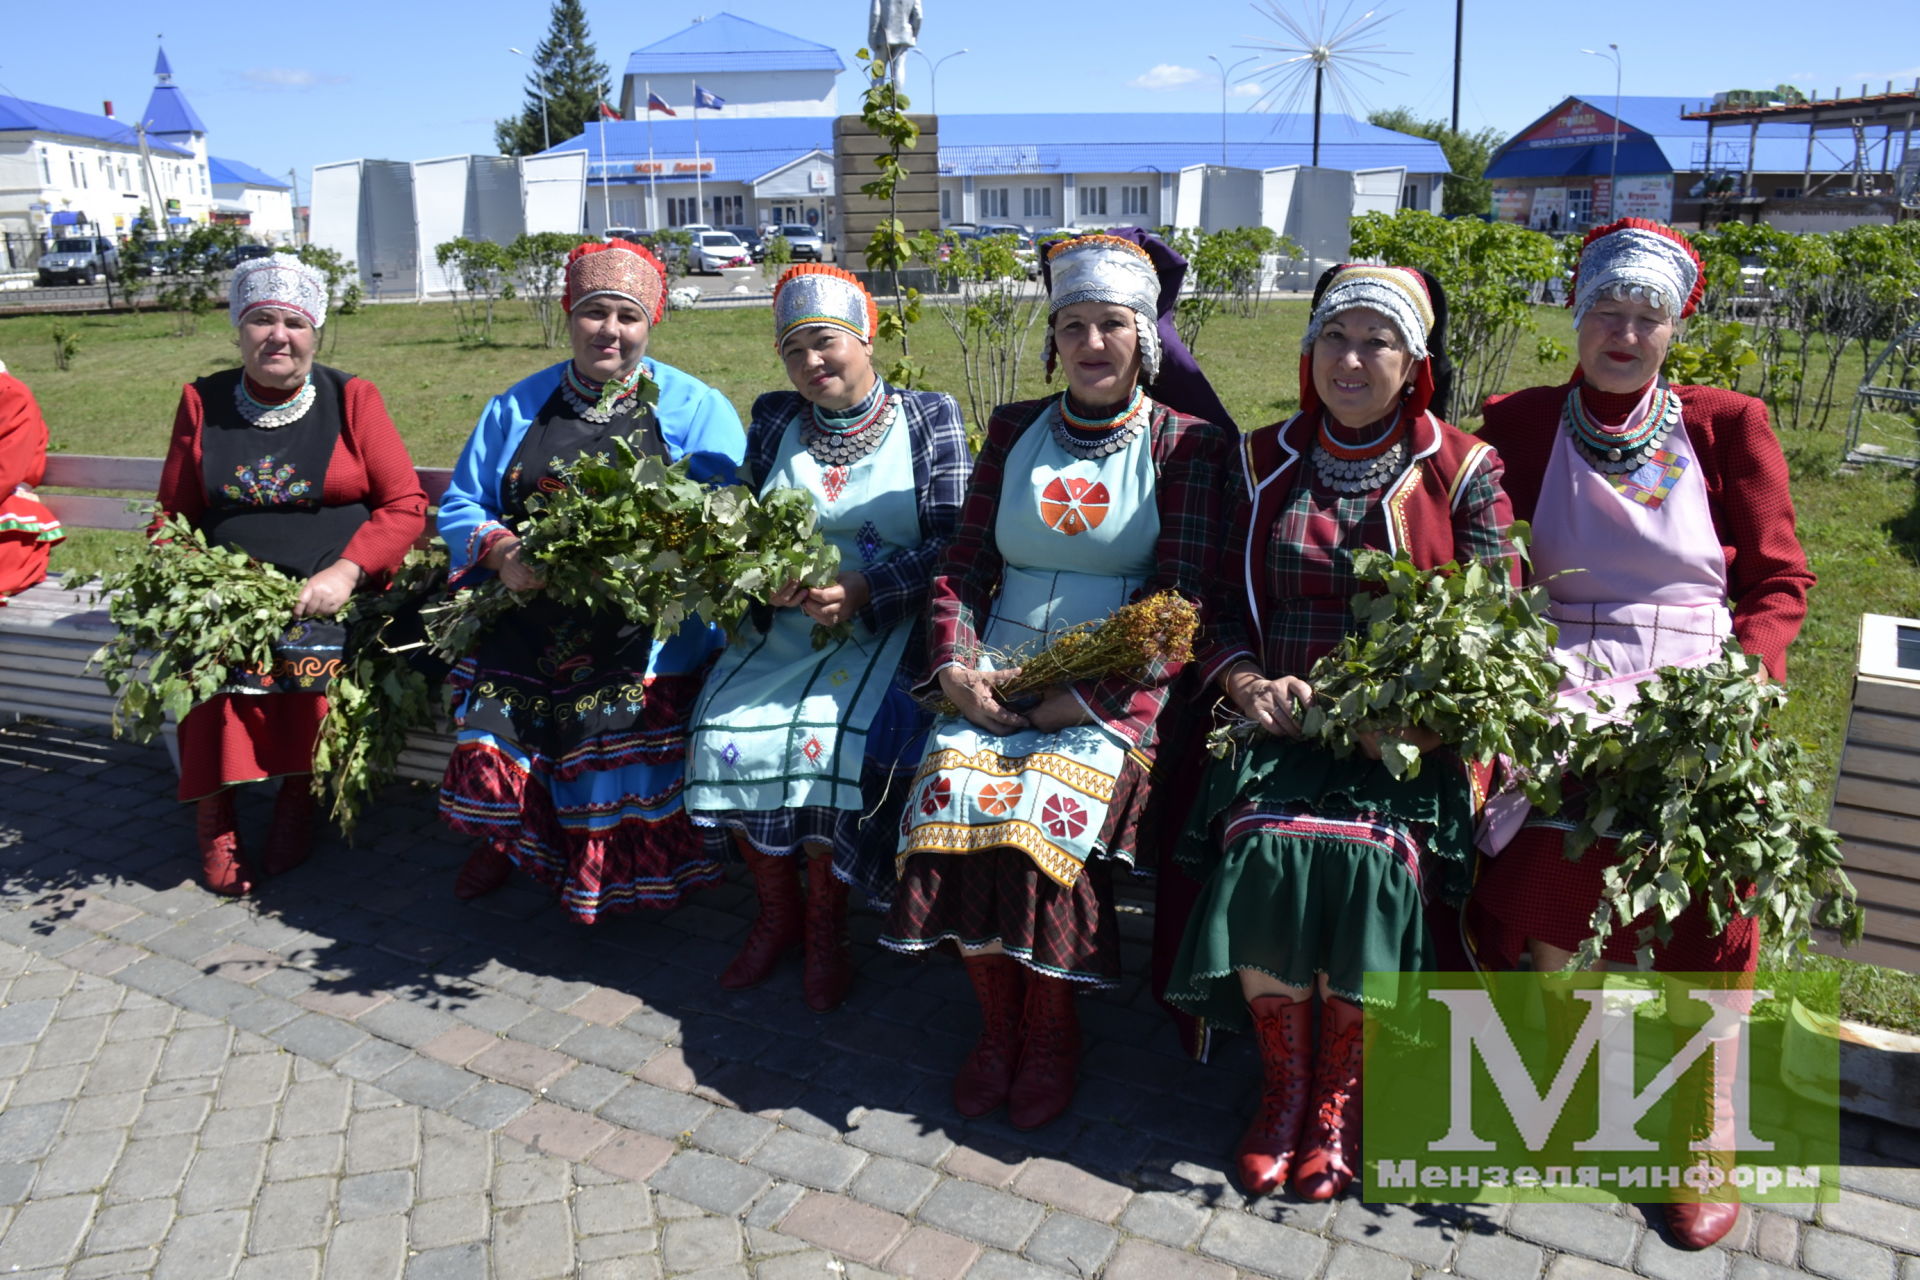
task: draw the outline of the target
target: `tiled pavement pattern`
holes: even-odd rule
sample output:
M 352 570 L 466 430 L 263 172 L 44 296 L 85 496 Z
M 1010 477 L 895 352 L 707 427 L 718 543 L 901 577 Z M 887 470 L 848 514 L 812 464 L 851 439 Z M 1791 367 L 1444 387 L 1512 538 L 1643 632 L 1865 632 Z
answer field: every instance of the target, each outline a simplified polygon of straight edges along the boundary
M 525 881 L 474 905 L 454 902 L 449 884 L 465 850 L 438 830 L 425 792 L 396 787 L 349 847 L 328 840 L 308 866 L 239 903 L 207 895 L 192 884 L 191 831 L 162 751 L 48 725 L 0 726 L 0 1275 L 206 1277 L 712 1276 L 763 1279 L 838 1275 L 1229 1280 L 1236 1275 L 1328 1280 L 1456 1275 L 1473 1280 L 1920 1279 L 1920 1133 L 1847 1123 L 1845 1190 L 1836 1205 L 1747 1210 L 1726 1247 L 1694 1255 L 1673 1250 L 1640 1208 L 1567 1205 L 1458 1210 L 1243 1199 L 1222 1172 L 1257 1078 L 1246 1044 L 1230 1044 L 1211 1068 L 1188 1063 L 1138 981 L 1082 1004 L 1087 1060 L 1074 1112 L 1034 1135 L 959 1118 L 946 1100 L 950 1074 L 978 1026 L 963 976 L 952 962 L 912 963 L 874 950 L 872 917 L 855 919 L 862 978 L 846 1008 L 822 1018 L 803 1008 L 794 969 L 757 991 L 726 994 L 712 980 L 745 929 L 751 893 L 733 882 L 674 912 L 577 927 Z M 241 806 L 249 831 L 265 823 L 264 794 Z

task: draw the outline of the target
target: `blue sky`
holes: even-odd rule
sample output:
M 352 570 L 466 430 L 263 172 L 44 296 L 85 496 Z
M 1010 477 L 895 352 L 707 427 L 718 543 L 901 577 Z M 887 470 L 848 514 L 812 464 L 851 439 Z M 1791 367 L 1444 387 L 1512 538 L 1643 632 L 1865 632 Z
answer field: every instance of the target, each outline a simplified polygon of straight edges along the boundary
M 151 91 L 155 35 L 162 32 L 177 80 L 208 125 L 211 151 L 278 173 L 298 167 L 303 197 L 311 165 L 365 156 L 408 160 L 492 149 L 491 122 L 519 108 L 526 66 L 507 46 L 531 50 L 545 32 L 549 5 L 541 0 L 475 0 L 459 4 L 347 0 L 253 9 L 195 4 L 169 14 L 125 0 L 89 0 L 83 16 L 16 20 L 15 39 L 0 54 L 0 92 L 95 112 L 110 98 L 122 119 L 133 119 Z M 1822 93 L 1911 86 L 1920 69 L 1920 20 L 1912 0 L 1852 0 L 1842 22 L 1815 22 L 1801 0 L 1725 0 L 1637 10 L 1660 18 L 1634 25 L 1634 8 L 1525 0 L 1468 0 L 1461 125 L 1515 132 L 1574 91 L 1602 100 L 1613 93 L 1613 64 L 1580 50 L 1620 44 L 1625 94 L 1686 96 L 1787 82 Z M 939 107 L 946 113 L 1033 111 L 1219 111 L 1220 80 L 1209 53 L 1232 65 L 1260 39 L 1285 39 L 1283 29 L 1245 0 L 1113 0 L 1103 5 L 1035 6 L 1028 0 L 926 0 L 921 48 L 936 58 L 964 47 L 938 74 Z M 630 51 L 721 9 L 837 48 L 848 65 L 866 37 L 867 0 L 714 0 L 706 7 L 665 0 L 588 0 L 591 31 L 615 83 Z M 1352 81 L 1364 107 L 1405 105 L 1434 118 L 1450 113 L 1453 0 L 1388 0 L 1373 43 L 1399 54 L 1376 58 L 1395 72 Z M 909 91 L 925 104 L 926 62 L 909 58 Z M 851 70 L 841 81 L 841 109 L 851 110 L 860 84 Z M 1312 16 L 1320 5 L 1290 0 L 1288 11 Z M 1245 111 L 1249 96 L 1229 96 L 1229 110 Z

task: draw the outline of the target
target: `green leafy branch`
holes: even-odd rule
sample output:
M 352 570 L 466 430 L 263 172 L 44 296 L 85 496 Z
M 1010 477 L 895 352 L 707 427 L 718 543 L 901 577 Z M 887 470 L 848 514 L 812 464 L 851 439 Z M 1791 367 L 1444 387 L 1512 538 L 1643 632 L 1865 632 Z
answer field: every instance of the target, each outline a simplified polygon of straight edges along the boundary
M 859 188 L 864 195 L 887 203 L 888 213 L 871 234 L 865 253 L 868 265 L 891 274 L 893 308 L 879 312 L 878 337 L 901 344 L 901 357 L 888 367 L 883 376 L 896 387 L 912 388 L 925 376 L 925 367 L 911 359 L 909 329 L 921 316 L 920 291 L 900 288 L 899 270 L 910 263 L 915 244 L 897 215 L 897 188 L 909 176 L 900 154 L 917 146 L 919 126 L 905 111 L 911 102 L 889 78 L 886 60 L 873 58 L 865 47 L 856 52 L 869 85 L 862 95 L 861 119 L 867 128 L 887 149 L 873 159 L 879 175 Z

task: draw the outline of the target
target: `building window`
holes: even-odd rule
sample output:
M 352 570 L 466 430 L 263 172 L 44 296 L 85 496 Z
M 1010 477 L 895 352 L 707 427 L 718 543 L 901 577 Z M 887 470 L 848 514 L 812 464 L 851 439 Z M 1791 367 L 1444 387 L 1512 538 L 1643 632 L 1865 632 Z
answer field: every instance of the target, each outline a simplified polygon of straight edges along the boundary
M 668 208 L 668 227 L 679 227 L 700 221 L 695 197 L 670 197 L 667 202 Z
M 45 147 L 38 148 L 41 172 L 42 184 L 46 186 L 52 185 L 50 152 Z
M 1003 219 L 1009 216 L 1009 188 L 983 188 L 978 192 L 979 202 L 979 217 L 984 218 L 994 218 Z
M 953 222 L 952 207 L 952 189 L 943 187 L 940 191 L 940 219 L 943 224 Z
M 744 223 L 744 197 L 737 195 L 708 197 L 708 204 L 714 215 L 711 219 L 712 223 L 717 226 L 738 225 Z
M 84 188 L 86 184 L 85 169 L 78 152 L 69 151 L 70 185 L 76 188 Z
M 1078 188 L 1078 212 L 1080 216 L 1105 217 L 1107 213 L 1107 189 L 1103 186 L 1083 186 Z
M 1418 184 L 1410 183 L 1403 188 L 1401 207 L 1416 210 L 1421 208 L 1420 191 Z
M 1149 212 L 1148 203 L 1148 194 L 1149 188 L 1145 185 L 1130 185 L 1121 187 L 1123 215 L 1147 216 Z
M 1798 186 L 1775 187 L 1771 195 L 1776 199 L 1796 199 L 1801 197 L 1803 193 L 1802 188 Z
M 1025 187 L 1023 191 L 1023 216 L 1031 218 L 1052 218 L 1051 187 Z

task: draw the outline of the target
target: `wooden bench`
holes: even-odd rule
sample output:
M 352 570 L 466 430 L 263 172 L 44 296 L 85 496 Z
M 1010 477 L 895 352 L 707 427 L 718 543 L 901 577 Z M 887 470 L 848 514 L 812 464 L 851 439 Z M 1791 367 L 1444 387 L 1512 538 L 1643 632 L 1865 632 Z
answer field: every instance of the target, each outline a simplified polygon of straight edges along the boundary
M 110 725 L 115 702 L 98 671 L 86 670 L 90 657 L 114 635 L 105 601 L 93 602 L 94 587 L 54 577 L 0 604 L 0 711 L 69 723 Z M 44 482 L 36 494 L 68 528 L 137 531 L 145 529 L 148 516 L 132 507 L 133 500 L 151 500 L 158 488 L 163 463 L 161 459 L 49 454 Z M 400 777 L 438 784 L 453 743 L 445 728 L 413 733 L 397 769 Z M 417 475 L 432 504 L 437 504 L 451 477 L 447 469 L 418 468 Z M 164 731 L 168 752 L 179 762 L 171 720 Z M 60 489 L 108 491 L 104 493 L 64 493 Z M 57 570 L 60 552 L 56 546 L 52 563 Z

